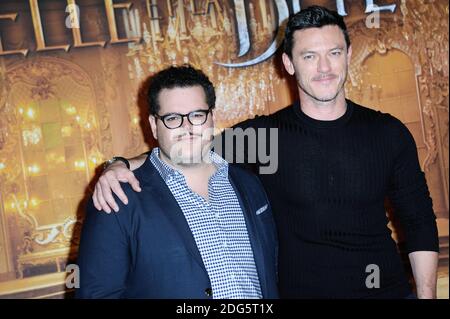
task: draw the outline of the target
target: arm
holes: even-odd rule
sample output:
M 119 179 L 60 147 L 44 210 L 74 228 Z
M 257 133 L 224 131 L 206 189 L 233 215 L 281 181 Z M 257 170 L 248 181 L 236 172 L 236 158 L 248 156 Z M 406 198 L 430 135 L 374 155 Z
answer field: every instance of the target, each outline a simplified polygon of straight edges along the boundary
M 394 134 L 394 151 L 396 155 L 389 193 L 389 197 L 393 205 L 395 213 L 398 216 L 405 234 L 407 252 L 410 260 L 417 289 L 418 298 L 435 298 L 436 294 L 437 274 L 437 269 L 439 245 L 436 221 L 436 217 L 433 211 L 432 202 L 424 175 L 419 164 L 415 142 L 407 128 L 400 122 L 396 120 Z
M 138 181 L 132 172 L 134 170 L 140 167 L 144 163 L 149 154 L 145 153 L 136 157 L 129 159 L 130 167 L 129 171 L 123 162 L 118 161 L 109 166 L 102 174 L 95 186 L 94 193 L 92 197 L 94 206 L 99 210 L 103 210 L 107 213 L 111 213 L 111 207 L 115 212 L 119 212 L 119 207 L 112 194 L 113 191 L 124 204 L 128 204 L 128 199 L 121 187 L 119 182 L 129 183 L 134 191 L 139 192 L 141 191 Z
M 84 221 L 83 226 L 79 252 L 77 263 L 80 269 L 80 288 L 76 290 L 76 298 L 118 298 L 122 297 L 126 286 L 126 281 L 130 266 L 129 245 L 130 240 L 128 237 L 127 224 L 126 217 L 130 215 L 126 210 L 131 208 L 126 206 L 120 214 L 110 214 L 98 213 L 90 201 L 87 206 L 86 211 L 86 217 Z
M 138 168 L 144 163 L 148 156 L 148 152 L 136 157 L 129 159 L 130 167 L 131 170 L 128 170 L 125 164 L 119 161 L 112 164 L 103 172 L 95 186 L 93 197 L 94 206 L 99 210 L 103 210 L 107 213 L 111 213 L 111 207 L 115 212 L 119 212 L 119 207 L 113 197 L 112 193 L 116 194 L 119 199 L 125 204 L 129 202 L 121 187 L 119 182 L 129 183 L 134 191 L 140 192 L 139 182 L 135 177 L 132 171 Z M 220 136 L 216 136 L 214 140 L 214 144 L 218 143 L 222 146 L 219 151 L 219 155 L 223 156 L 227 160 L 234 162 L 235 155 L 232 150 L 231 154 L 226 154 L 224 148 L 225 143 L 224 141 L 225 137 L 222 133 Z M 237 124 L 232 128 L 240 128 L 245 129 L 249 127 L 256 127 L 256 123 L 257 119 L 253 119 Z M 248 155 L 245 147 L 241 154 L 237 156 L 244 159 L 244 165 L 248 162 L 247 159 Z M 242 161 L 237 162 L 242 163 Z
M 412 269 L 416 284 L 417 292 L 417 297 L 420 299 L 436 299 L 437 270 L 438 262 L 438 253 L 431 251 L 416 251 L 409 254 L 409 259 L 411 263 Z

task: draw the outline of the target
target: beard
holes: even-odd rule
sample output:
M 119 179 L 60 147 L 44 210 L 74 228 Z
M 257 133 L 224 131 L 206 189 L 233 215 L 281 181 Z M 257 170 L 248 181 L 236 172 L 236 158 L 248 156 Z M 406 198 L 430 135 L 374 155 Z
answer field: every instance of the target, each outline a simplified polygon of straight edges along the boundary
M 347 79 L 347 72 L 345 72 L 343 79 L 339 84 L 334 94 L 330 96 L 320 97 L 313 93 L 311 89 L 304 85 L 301 76 L 300 78 L 300 74 L 301 73 L 296 70 L 295 75 L 296 73 L 296 78 L 298 87 L 307 95 L 314 100 L 321 103 L 326 103 L 334 101 L 336 99 L 343 89 L 346 81 Z M 321 78 L 325 78 L 327 76 L 319 76 L 313 78 L 313 81 Z M 339 78 L 339 76 L 333 74 L 334 77 Z M 326 75 L 329 76 L 331 75 Z
M 206 139 L 202 134 L 183 133 L 178 135 L 174 138 L 174 142 L 169 147 L 160 145 L 160 150 L 164 155 L 167 158 L 174 164 L 181 166 L 193 166 L 205 163 L 209 158 L 209 153 L 212 147 L 211 140 Z

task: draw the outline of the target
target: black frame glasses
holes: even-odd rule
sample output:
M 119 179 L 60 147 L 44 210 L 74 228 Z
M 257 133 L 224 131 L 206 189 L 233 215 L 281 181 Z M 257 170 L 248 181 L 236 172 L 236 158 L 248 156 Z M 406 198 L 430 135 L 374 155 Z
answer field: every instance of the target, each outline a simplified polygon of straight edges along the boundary
M 175 113 L 171 113 L 161 116 L 157 114 L 154 115 L 156 119 L 160 119 L 167 129 L 175 129 L 181 127 L 183 124 L 185 116 L 191 125 L 198 126 L 202 125 L 206 122 L 208 118 L 208 114 L 210 113 L 211 109 L 206 110 L 202 109 L 190 112 L 186 114 Z

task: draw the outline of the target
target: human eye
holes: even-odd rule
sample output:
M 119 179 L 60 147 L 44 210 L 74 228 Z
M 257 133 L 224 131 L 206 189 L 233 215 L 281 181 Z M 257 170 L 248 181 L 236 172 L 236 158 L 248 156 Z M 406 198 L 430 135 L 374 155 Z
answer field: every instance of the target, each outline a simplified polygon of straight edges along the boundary
M 315 57 L 314 56 L 313 54 L 305 54 L 304 56 L 303 54 L 303 59 L 309 61 L 307 60 L 311 60 Z
M 192 117 L 190 118 L 201 118 L 205 116 L 205 113 L 203 112 L 197 111 L 193 111 L 195 112 L 192 112 L 190 116 Z
M 342 54 L 342 50 L 338 49 L 339 50 L 334 50 L 330 53 L 334 56 L 340 56 Z
M 170 114 L 166 116 L 165 115 L 164 120 L 169 123 L 172 122 L 179 120 L 179 115 L 175 114 Z

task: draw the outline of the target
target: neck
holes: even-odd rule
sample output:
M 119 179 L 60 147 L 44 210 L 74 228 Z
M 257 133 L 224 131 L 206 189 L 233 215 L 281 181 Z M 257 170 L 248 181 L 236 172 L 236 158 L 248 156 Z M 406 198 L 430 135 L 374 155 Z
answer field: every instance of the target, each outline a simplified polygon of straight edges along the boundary
M 209 153 L 204 155 L 201 162 L 196 164 L 183 165 L 173 163 L 170 159 L 161 152 L 160 151 L 160 156 L 161 160 L 164 160 L 167 164 L 181 172 L 183 175 L 188 186 L 191 190 L 201 196 L 207 201 L 209 201 L 208 184 L 211 177 L 217 170 L 216 166 L 208 160 Z
M 175 163 L 160 150 L 160 159 L 165 162 L 169 166 L 183 174 L 187 180 L 197 177 L 200 178 L 210 177 L 215 171 L 215 165 L 209 161 L 209 152 L 203 155 L 201 161 L 197 163 L 191 163 L 187 164 L 181 163 Z
M 304 114 L 316 120 L 327 121 L 332 121 L 337 119 L 341 117 L 346 113 L 347 107 L 344 93 L 343 89 L 333 100 L 327 101 L 319 101 L 311 97 L 304 92 L 299 88 L 300 107 Z

